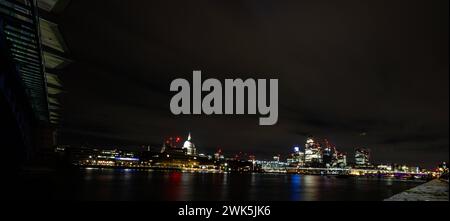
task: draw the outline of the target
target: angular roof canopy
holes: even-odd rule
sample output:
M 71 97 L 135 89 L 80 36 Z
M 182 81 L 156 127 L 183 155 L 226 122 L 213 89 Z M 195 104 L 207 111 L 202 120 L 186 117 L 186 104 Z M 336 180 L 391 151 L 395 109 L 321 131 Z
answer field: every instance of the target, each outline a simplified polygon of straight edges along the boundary
M 58 99 L 58 95 L 63 92 L 63 85 L 58 76 L 58 70 L 63 68 L 72 62 L 67 56 L 68 49 L 57 24 L 41 17 L 39 19 L 40 38 L 42 46 L 42 57 L 45 69 L 47 95 L 50 123 L 55 124 L 59 123 L 60 115 L 58 112 L 61 108 Z M 37 0 L 37 4 L 40 9 L 52 13 L 59 13 L 66 7 L 70 0 Z
M 37 3 L 38 7 L 48 12 L 51 12 L 58 13 L 64 10 L 67 5 L 68 5 L 69 1 L 70 0 L 37 0 Z
M 54 23 L 44 19 L 40 18 L 39 20 L 40 26 L 41 41 L 43 45 L 49 47 L 62 53 L 66 52 L 67 48 L 65 44 L 62 36 L 60 32 L 59 33 L 58 25 Z

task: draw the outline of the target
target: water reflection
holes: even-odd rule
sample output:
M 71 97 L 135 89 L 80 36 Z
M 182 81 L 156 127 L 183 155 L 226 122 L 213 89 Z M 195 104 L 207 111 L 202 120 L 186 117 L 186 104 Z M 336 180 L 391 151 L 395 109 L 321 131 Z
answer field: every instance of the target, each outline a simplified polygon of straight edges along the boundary
M 301 179 L 300 175 L 296 174 L 290 176 L 291 180 L 290 179 L 291 187 L 291 195 L 290 200 L 295 201 L 300 201 L 301 199 L 301 195 L 300 191 L 301 187 Z
M 28 177 L 26 181 L 18 181 L 24 189 L 31 193 L 38 192 L 45 196 L 50 196 L 57 199 L 113 200 L 169 200 L 173 201 L 190 200 L 278 200 L 303 201 L 324 200 L 382 200 L 394 194 L 413 187 L 421 183 L 392 180 L 387 180 L 356 178 L 346 178 L 342 179 L 334 177 L 290 174 L 241 174 L 185 173 L 173 171 L 131 170 L 96 169 L 85 169 L 76 174 L 66 174 L 62 177 L 55 177 L 44 180 L 38 177 Z M 24 196 L 31 196 L 24 192 Z M 44 187 L 37 190 L 36 187 Z

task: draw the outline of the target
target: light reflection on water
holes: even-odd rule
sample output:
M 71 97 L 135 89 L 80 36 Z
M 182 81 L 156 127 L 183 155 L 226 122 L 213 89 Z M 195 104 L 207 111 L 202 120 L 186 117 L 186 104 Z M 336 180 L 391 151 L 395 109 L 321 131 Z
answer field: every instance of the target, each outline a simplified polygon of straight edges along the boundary
M 301 185 L 301 176 L 297 174 L 293 174 L 291 177 L 291 196 L 290 200 L 294 201 L 298 201 L 302 199 L 301 198 L 300 191 L 298 191 L 302 188 Z
M 33 190 L 33 186 L 42 186 L 49 189 L 40 189 L 43 195 L 58 199 L 114 200 L 168 200 L 173 201 L 196 200 L 249 200 L 306 201 L 325 200 L 329 201 L 344 200 L 382 200 L 392 195 L 420 184 L 420 182 L 412 182 L 393 180 L 382 180 L 375 178 L 341 178 L 322 176 L 291 174 L 246 174 L 224 173 L 199 173 L 168 171 L 128 170 L 119 169 L 83 169 L 77 174 L 72 174 L 61 177 L 53 177 L 45 181 L 34 179 L 26 180 L 28 186 L 21 189 L 27 189 L 32 194 L 39 190 Z

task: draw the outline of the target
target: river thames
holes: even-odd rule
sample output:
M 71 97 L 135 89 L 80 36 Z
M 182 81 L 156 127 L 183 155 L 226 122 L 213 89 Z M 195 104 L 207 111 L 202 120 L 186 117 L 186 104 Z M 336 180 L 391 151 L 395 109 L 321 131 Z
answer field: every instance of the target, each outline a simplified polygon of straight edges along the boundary
M 390 179 L 366 178 L 361 177 L 339 178 L 332 176 L 304 175 L 294 174 L 274 174 L 254 173 L 244 174 L 222 173 L 195 173 L 171 171 L 157 171 L 122 169 L 81 169 L 74 172 L 44 173 L 39 174 L 35 172 L 22 175 L 13 182 L 12 189 L 7 195 L 12 195 L 16 198 L 29 199 L 95 200 L 165 200 L 169 201 L 214 200 L 224 201 L 230 200 L 271 201 L 331 201 L 350 200 L 379 201 L 423 183 L 422 181 L 410 181 Z

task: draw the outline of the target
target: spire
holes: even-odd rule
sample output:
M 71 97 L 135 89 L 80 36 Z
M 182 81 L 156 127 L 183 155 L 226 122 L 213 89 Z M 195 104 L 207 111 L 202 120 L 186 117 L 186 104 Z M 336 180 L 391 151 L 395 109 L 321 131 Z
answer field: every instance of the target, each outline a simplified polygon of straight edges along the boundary
M 189 142 L 191 139 L 191 135 L 189 131 L 188 140 Z

